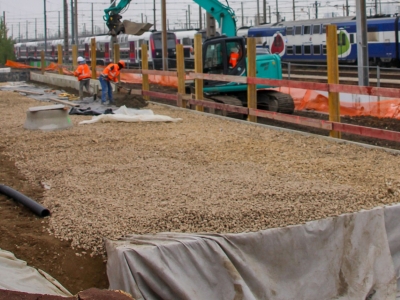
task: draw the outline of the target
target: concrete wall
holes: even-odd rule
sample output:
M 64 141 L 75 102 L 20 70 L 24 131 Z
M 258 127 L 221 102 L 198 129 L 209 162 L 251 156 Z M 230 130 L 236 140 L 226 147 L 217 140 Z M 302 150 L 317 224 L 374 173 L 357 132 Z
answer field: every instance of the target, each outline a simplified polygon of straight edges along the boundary
M 30 77 L 30 71 L 28 70 L 24 71 L 18 71 L 4 72 L 0 72 L 0 82 L 10 82 L 25 81 L 29 81 Z
M 47 73 L 43 74 L 35 72 L 31 72 L 30 76 L 30 80 L 38 82 L 45 83 L 61 87 L 67 87 L 79 90 L 79 83 L 76 77 L 72 76 L 62 75 L 51 73 Z M 100 84 L 98 80 L 91 79 L 90 83 L 92 87 L 96 89 L 97 91 L 101 89 Z

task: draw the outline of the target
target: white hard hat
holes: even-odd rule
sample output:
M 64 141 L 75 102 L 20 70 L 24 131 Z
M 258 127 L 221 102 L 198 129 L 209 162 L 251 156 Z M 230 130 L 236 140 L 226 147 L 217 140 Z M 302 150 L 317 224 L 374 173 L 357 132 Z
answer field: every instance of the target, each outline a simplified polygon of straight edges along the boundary
M 86 60 L 82 57 L 80 55 L 77 59 L 78 62 L 83 62 Z

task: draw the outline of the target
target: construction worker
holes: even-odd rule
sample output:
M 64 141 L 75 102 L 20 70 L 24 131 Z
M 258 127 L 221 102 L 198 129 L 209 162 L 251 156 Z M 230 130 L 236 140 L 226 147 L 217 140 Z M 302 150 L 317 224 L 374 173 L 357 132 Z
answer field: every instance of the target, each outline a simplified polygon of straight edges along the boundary
M 86 63 L 85 59 L 83 57 L 79 56 L 77 59 L 78 65 L 77 69 L 75 70 L 74 75 L 78 78 L 79 84 L 79 99 L 83 101 L 83 88 L 84 86 L 86 90 L 89 94 L 90 92 L 90 79 L 92 75 L 89 67 Z
M 232 49 L 231 47 L 231 51 L 229 61 L 230 67 L 235 68 L 236 64 L 237 65 L 239 58 L 239 49 L 237 47 L 233 47 Z
M 106 103 L 106 95 L 108 95 L 108 99 L 110 105 L 114 103 L 113 99 L 112 88 L 110 82 L 112 81 L 116 83 L 118 82 L 118 75 L 120 74 L 120 70 L 125 67 L 125 62 L 121 60 L 116 64 L 114 63 L 110 63 L 103 71 L 99 78 L 100 83 L 102 88 L 101 103 L 104 104 Z

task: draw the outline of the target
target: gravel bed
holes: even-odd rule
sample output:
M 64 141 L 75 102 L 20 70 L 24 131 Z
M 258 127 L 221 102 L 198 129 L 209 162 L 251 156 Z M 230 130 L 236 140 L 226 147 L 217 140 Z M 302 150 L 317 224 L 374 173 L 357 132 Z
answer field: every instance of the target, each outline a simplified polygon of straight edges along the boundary
M 154 113 L 184 119 L 176 123 L 98 123 L 78 126 L 79 121 L 92 118 L 87 116 L 71 116 L 74 127 L 68 130 L 52 132 L 29 131 L 22 128 L 28 107 L 49 104 L 35 101 L 11 92 L 0 92 L 0 127 L 1 143 L 7 155 L 16 161 L 16 166 L 30 181 L 42 184 L 45 188 L 42 203 L 52 211 L 48 230 L 58 238 L 71 241 L 74 248 L 82 248 L 94 254 L 103 253 L 103 237 L 115 239 L 130 233 L 143 234 L 169 231 L 180 232 L 209 232 L 230 233 L 252 231 L 295 224 L 397 202 L 400 198 L 400 156 L 375 149 L 368 149 L 355 145 L 341 144 L 318 138 L 283 132 L 200 115 L 151 104 L 145 109 L 152 109 Z

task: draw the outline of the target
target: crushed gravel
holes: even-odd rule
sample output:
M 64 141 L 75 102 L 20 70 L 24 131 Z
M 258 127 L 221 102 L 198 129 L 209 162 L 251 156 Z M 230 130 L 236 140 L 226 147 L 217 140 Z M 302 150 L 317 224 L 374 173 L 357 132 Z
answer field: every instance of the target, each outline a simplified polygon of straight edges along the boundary
M 150 104 L 146 107 L 155 113 L 184 119 L 176 123 L 98 123 L 87 125 L 77 125 L 91 116 L 70 116 L 75 127 L 67 130 L 51 132 L 29 131 L 23 128 L 27 109 L 33 106 L 46 105 L 11 92 L 0 92 L 0 129 L 1 143 L 6 154 L 16 161 L 16 166 L 29 180 L 45 187 L 43 203 L 52 213 L 48 230 L 58 238 L 71 241 L 73 247 L 89 250 L 92 254 L 103 253 L 103 237 L 115 239 L 129 233 L 184 232 L 243 232 L 290 225 L 396 202 L 400 201 L 400 156 L 375 149 L 367 149 L 356 145 L 340 144 L 327 140 L 263 128 Z

